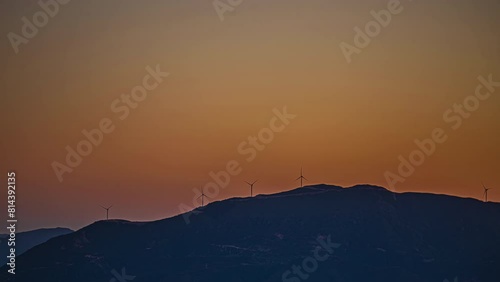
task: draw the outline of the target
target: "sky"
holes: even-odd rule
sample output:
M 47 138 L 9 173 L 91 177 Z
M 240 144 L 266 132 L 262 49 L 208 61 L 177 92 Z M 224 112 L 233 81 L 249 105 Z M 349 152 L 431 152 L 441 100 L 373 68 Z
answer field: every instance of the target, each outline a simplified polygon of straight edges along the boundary
M 61 226 L 77 229 L 106 217 L 101 205 L 113 205 L 109 217 L 138 221 L 156 220 L 180 214 L 179 204 L 193 208 L 193 200 L 198 194 L 193 189 L 206 186 L 213 181 L 210 172 L 230 171 L 228 185 L 208 191 L 213 201 L 250 195 L 245 181 L 259 180 L 254 187 L 254 194 L 267 194 L 297 188 L 301 166 L 308 184 L 323 183 L 345 186 L 366 183 L 383 186 L 397 192 L 428 192 L 483 199 L 482 181 L 490 188 L 488 200 L 500 202 L 499 146 L 500 102 L 498 82 L 487 99 L 474 99 L 476 91 L 486 96 L 488 89 L 477 77 L 500 82 L 500 3 L 494 0 L 474 1 L 410 1 L 288 0 L 253 0 L 212 2 L 190 0 L 176 1 L 88 0 L 51 6 L 52 17 L 38 19 L 38 33 L 23 35 L 23 16 L 29 21 L 43 9 L 36 1 L 4 1 L 0 3 L 0 57 L 0 105 L 2 137 L 0 141 L 0 181 L 7 188 L 7 171 L 16 171 L 16 203 L 19 230 Z M 109 132 L 72 168 L 66 160 L 68 146 L 76 151 L 79 143 L 91 144 L 82 133 L 102 127 Z M 123 102 L 122 97 L 146 85 L 150 89 L 135 102 Z M 365 30 L 367 25 L 377 29 L 363 46 L 354 28 Z M 410 154 L 418 165 L 411 171 L 398 172 L 402 157 L 408 161 Z M 374 27 L 372 10 L 383 16 L 389 11 L 391 19 Z M 415 140 L 427 140 L 429 154 L 419 153 Z M 454 107 L 465 101 L 473 104 L 460 114 Z M 68 168 L 58 177 L 54 165 Z M 2 210 L 7 200 L 6 188 L 2 189 Z M 248 136 L 257 136 L 257 146 L 252 146 Z M 350 46 L 352 53 L 346 56 L 341 46 Z

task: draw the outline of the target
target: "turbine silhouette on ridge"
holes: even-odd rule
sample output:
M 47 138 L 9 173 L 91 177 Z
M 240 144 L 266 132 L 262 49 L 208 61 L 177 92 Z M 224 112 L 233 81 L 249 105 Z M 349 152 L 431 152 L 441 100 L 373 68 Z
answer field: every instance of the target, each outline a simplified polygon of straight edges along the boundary
M 482 185 L 484 190 L 484 194 L 483 194 L 485 198 L 485 200 L 483 201 L 488 202 L 487 195 L 488 197 L 488 190 L 493 189 L 491 188 L 487 188 L 484 184 L 483 182 Z
M 301 166 L 301 170 L 300 177 L 299 177 L 294 181 L 296 181 L 300 179 L 301 183 L 301 189 L 303 186 L 303 180 L 307 180 L 303 175 L 303 170 Z
M 253 185 L 259 180 L 256 180 L 252 183 L 245 181 L 245 183 L 246 183 L 250 186 L 251 198 L 253 195 Z
M 197 199 L 199 199 L 201 196 L 202 200 L 201 207 L 205 206 L 204 205 L 204 199 L 206 196 L 204 193 L 203 189 L 201 189 L 202 193 Z
M 101 206 L 102 208 L 106 210 L 106 220 L 109 220 L 109 212 L 110 208 L 114 205 L 112 205 L 108 207 Z

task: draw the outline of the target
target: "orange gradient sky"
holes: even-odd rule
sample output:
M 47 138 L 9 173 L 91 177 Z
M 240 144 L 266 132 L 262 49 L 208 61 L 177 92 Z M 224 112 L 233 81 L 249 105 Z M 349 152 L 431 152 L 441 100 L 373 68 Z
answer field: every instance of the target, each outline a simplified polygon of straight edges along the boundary
M 372 19 L 370 11 L 384 9 L 389 1 L 307 0 L 245 0 L 221 21 L 210 1 L 102 1 L 93 0 L 68 2 L 16 55 L 6 35 L 10 32 L 20 33 L 24 16 L 29 18 L 40 9 L 36 1 L 5 1 L 0 4 L 1 57 L 0 104 L 2 131 L 0 165 L 2 187 L 6 187 L 6 173 L 13 168 L 17 173 L 17 200 L 19 225 L 22 230 L 58 226 L 79 228 L 105 216 L 99 205 L 113 205 L 110 217 L 132 220 L 154 220 L 178 214 L 180 203 L 190 204 L 194 195 L 192 189 L 210 181 L 209 172 L 223 170 L 228 161 L 237 160 L 243 169 L 214 200 L 249 195 L 244 180 L 259 179 L 254 193 L 271 193 L 295 188 L 300 184 L 294 181 L 303 165 L 307 183 L 325 183 L 348 186 L 360 183 L 370 183 L 387 187 L 384 171 L 397 171 L 399 154 L 407 157 L 416 147 L 413 140 L 429 138 L 433 129 L 440 126 L 449 137 L 405 182 L 397 185 L 397 192 L 413 191 L 441 193 L 482 199 L 481 181 L 494 188 L 488 196 L 491 201 L 500 201 L 500 176 L 498 172 L 500 155 L 500 88 L 455 130 L 441 118 L 446 110 L 473 94 L 478 83 L 477 77 L 492 74 L 495 81 L 500 81 L 500 3 L 496 1 L 400 1 L 405 10 L 393 17 L 391 22 L 349 65 L 338 46 L 343 41 L 353 45 L 354 27 L 362 27 Z M 60 183 L 51 166 L 53 161 L 64 162 L 66 145 L 74 148 L 83 137 L 81 130 L 97 129 L 100 119 L 110 117 L 117 127 Z M 158 65 L 170 74 L 123 122 L 109 109 L 113 101 L 142 83 L 146 66 Z M 274 109 L 284 107 L 297 117 L 249 163 L 237 150 L 239 144 L 269 124 Z

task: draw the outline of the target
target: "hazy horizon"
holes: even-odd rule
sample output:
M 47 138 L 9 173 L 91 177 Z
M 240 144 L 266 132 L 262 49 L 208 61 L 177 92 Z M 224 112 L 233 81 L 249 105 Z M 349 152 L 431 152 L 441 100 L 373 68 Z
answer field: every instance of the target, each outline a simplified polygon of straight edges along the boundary
M 55 225 L 51 226 L 46 226 L 34 227 L 30 229 L 21 229 L 20 232 L 25 232 L 38 230 L 45 229 L 66 228 L 75 231 L 93 224 L 97 222 L 102 221 L 124 220 L 132 222 L 152 222 L 156 221 L 171 218 L 182 214 L 184 213 L 179 211 L 171 215 L 166 216 L 157 218 L 153 218 L 149 219 L 147 218 L 134 220 L 127 218 L 122 218 L 114 216 L 114 209 L 111 209 L 110 212 L 109 220 L 106 220 L 106 214 L 105 210 L 101 210 L 101 216 L 80 226 L 76 226 L 72 227 Z M 363 185 L 370 185 L 372 184 L 361 183 L 353 185 L 343 187 L 334 184 L 316 183 L 311 184 L 304 184 L 304 188 L 308 186 L 324 185 L 333 186 L 338 186 L 344 189 L 348 189 L 356 186 Z M 250 198 L 250 195 L 243 195 L 239 196 L 235 195 L 227 198 L 223 198 L 217 199 L 213 201 L 209 201 L 205 200 L 205 205 L 208 205 L 213 202 L 222 201 L 231 199 L 236 198 Z M 277 193 L 289 191 L 301 188 L 300 186 L 285 190 L 275 191 L 271 193 L 257 193 L 252 196 L 267 195 L 272 195 Z M 470 199 L 474 199 L 479 201 L 483 200 L 472 197 L 462 197 L 455 195 L 451 195 L 439 193 L 425 192 L 416 192 L 419 193 L 424 193 L 441 195 L 445 195 L 453 197 L 465 198 Z M 191 216 L 196 217 L 196 212 L 190 215 L 182 218 L 191 218 Z M 126 208 L 126 206 L 121 207 L 115 207 L 119 209 L 117 210 L 122 210 Z M 201 205 L 195 207 L 195 209 L 199 209 Z M 487 200 L 490 202 L 499 203 L 493 201 Z M 101 208 L 98 205 L 96 208 L 97 209 Z M 248 190 L 244 192 L 249 193 Z M 186 203 L 190 203 L 187 200 Z M 0 233 L 5 235 L 6 233 Z M 406 191 L 409 192 L 414 192 L 412 191 Z

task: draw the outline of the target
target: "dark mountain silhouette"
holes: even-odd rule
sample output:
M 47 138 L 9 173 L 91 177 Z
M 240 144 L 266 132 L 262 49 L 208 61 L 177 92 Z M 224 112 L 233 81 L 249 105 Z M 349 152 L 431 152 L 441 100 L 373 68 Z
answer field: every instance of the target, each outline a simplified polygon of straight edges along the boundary
M 158 221 L 140 223 L 120 220 L 100 221 L 67 235 L 54 238 L 18 257 L 16 276 L 6 274 L 6 267 L 1 269 L 0 281 L 70 281 L 74 282 L 111 281 L 176 281 L 229 281 L 233 282 L 284 281 L 371 281 L 440 282 L 458 277 L 458 281 L 500 281 L 500 204 L 482 202 L 474 199 L 423 193 L 404 193 L 395 195 L 382 187 L 360 185 L 349 188 L 326 185 L 315 185 L 271 195 L 259 195 L 253 198 L 234 198 L 209 204 L 190 217 L 190 224 L 186 224 L 182 215 Z M 315 250 L 320 246 L 323 262 L 312 258 Z M 301 267 L 300 274 L 294 274 L 294 264 Z M 115 276 L 125 274 L 125 278 Z
M 19 255 L 25 252 L 35 246 L 41 244 L 54 237 L 68 234 L 74 231 L 66 228 L 47 228 L 45 229 L 38 229 L 24 232 L 20 232 L 16 234 L 16 255 Z M 0 265 L 4 265 L 8 260 L 6 257 L 10 248 L 8 245 L 8 238 L 9 234 L 0 234 L 0 253 L 2 254 L 0 258 Z

